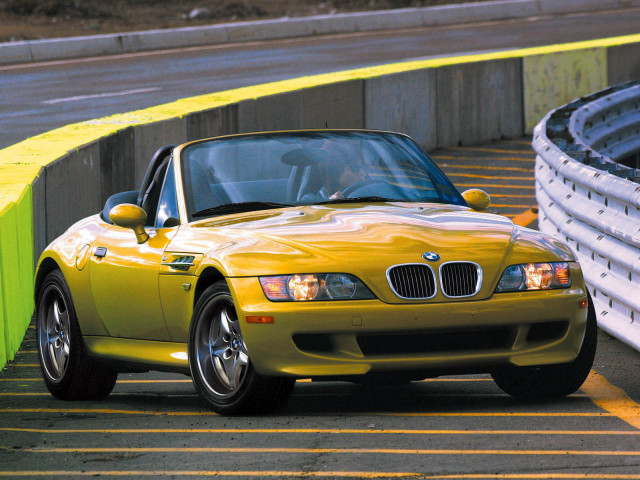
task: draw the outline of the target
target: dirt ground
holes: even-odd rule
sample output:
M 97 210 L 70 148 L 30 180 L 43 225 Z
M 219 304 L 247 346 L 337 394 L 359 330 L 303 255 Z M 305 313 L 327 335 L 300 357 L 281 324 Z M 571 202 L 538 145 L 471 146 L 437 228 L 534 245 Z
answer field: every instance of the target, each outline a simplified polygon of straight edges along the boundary
M 468 2 L 477 0 L 243 0 L 27 0 L 0 0 L 0 42 L 135 31 L 163 28 L 171 28 L 250 20 L 338 13 L 412 7 L 419 7 Z

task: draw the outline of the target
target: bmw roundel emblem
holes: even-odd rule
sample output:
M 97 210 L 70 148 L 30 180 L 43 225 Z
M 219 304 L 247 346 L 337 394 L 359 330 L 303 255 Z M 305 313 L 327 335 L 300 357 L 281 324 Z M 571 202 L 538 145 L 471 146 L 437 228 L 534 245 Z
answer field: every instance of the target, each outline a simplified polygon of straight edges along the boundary
M 422 254 L 422 258 L 427 261 L 434 262 L 440 260 L 440 256 L 437 253 L 433 252 L 427 252 Z

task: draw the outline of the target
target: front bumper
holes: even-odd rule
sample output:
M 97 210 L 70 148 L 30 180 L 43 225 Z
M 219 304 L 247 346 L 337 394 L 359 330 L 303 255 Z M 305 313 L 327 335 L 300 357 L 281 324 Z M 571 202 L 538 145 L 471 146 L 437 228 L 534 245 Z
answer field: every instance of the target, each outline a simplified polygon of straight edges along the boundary
M 564 363 L 574 360 L 582 344 L 586 327 L 587 309 L 579 306 L 580 301 L 587 298 L 581 278 L 573 276 L 575 287 L 570 289 L 496 294 L 485 300 L 413 304 L 387 304 L 377 300 L 305 302 L 271 302 L 266 299 L 257 278 L 228 278 L 249 355 L 257 371 L 264 375 L 288 375 L 302 377 L 360 375 L 379 372 L 475 371 L 508 364 L 522 366 Z M 274 316 L 274 324 L 245 323 L 247 315 Z

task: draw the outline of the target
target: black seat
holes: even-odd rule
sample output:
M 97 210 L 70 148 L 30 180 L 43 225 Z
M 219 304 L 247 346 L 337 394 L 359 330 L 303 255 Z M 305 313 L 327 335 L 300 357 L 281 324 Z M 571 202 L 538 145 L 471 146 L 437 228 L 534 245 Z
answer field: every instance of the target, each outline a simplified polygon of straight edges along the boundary
M 281 158 L 282 163 L 292 166 L 286 189 L 286 200 L 290 202 L 299 200 L 305 194 L 311 192 L 314 187 L 316 192 L 322 185 L 322 181 L 321 170 L 319 166 L 327 160 L 327 153 L 320 149 L 316 148 L 298 148 L 285 153 Z
M 147 226 L 153 226 L 155 223 L 155 219 L 159 200 L 164 180 L 171 157 L 167 157 L 156 170 L 152 179 L 148 186 L 147 190 L 143 196 L 141 207 L 147 214 Z
M 167 157 L 171 155 L 173 149 L 177 145 L 165 145 L 156 151 L 151 160 L 148 166 L 140 188 L 136 203 L 138 206 L 142 206 L 146 194 L 149 188 L 150 183 L 154 180 L 155 173 L 158 168 Z

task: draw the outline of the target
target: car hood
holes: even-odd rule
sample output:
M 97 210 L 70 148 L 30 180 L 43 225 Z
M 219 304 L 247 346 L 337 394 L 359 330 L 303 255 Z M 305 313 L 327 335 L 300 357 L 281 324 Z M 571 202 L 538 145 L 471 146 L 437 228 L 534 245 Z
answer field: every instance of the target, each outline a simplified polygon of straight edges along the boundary
M 474 212 L 463 206 L 405 203 L 368 205 L 342 204 L 281 209 L 224 216 L 195 223 L 179 234 L 181 250 L 205 253 L 202 268 L 208 263 L 220 269 L 228 276 L 252 276 L 282 274 L 343 272 L 357 275 L 382 299 L 398 298 L 387 288 L 386 271 L 394 265 L 410 263 L 427 263 L 421 256 L 428 252 L 437 253 L 440 259 L 429 264 L 436 270 L 441 263 L 456 261 L 470 261 L 482 266 L 484 281 L 479 296 L 490 296 L 502 271 L 509 264 L 574 259 L 567 247 L 552 238 L 535 231 L 515 226 L 508 218 L 492 214 Z

